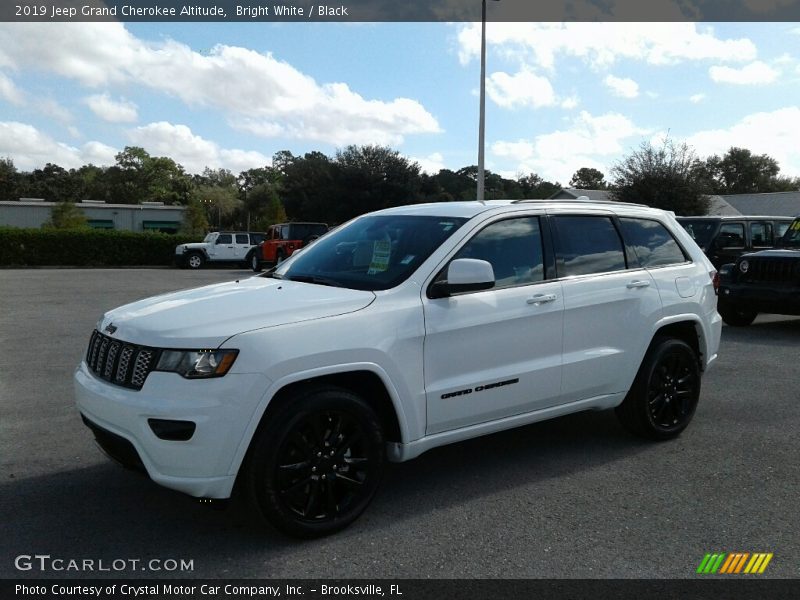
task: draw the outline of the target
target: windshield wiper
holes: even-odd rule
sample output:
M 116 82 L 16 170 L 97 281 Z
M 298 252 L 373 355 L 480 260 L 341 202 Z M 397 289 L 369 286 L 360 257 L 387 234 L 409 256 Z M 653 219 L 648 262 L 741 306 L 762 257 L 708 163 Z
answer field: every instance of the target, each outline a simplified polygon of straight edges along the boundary
M 293 281 L 336 287 L 342 287 L 341 283 L 333 279 L 307 275 L 293 275 L 286 278 L 287 279 Z

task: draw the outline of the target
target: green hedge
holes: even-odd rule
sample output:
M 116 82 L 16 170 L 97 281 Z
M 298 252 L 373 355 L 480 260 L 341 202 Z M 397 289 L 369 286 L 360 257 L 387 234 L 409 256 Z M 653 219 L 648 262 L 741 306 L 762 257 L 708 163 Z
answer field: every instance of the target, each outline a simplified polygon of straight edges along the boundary
M 57 229 L 25 229 L 0 227 L 0 266 L 159 266 L 172 264 L 175 246 L 182 243 L 201 240 L 195 236 L 174 235 L 161 233 L 137 233 L 125 231 L 90 229 L 61 230 Z

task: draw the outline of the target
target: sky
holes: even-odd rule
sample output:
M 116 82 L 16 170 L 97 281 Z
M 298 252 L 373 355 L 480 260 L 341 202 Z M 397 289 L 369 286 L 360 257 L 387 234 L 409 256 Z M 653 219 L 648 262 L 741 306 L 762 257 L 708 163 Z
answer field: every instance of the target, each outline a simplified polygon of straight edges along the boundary
M 296 155 L 317 150 L 329 155 L 350 144 L 387 144 L 432 173 L 477 164 L 480 23 L 84 23 L 0 23 L 0 157 L 10 157 L 19 170 L 31 170 L 52 162 L 66 168 L 114 164 L 114 155 L 126 146 L 142 146 L 153 156 L 170 156 L 192 174 L 209 167 L 238 171 L 270 164 L 274 152 L 288 150 Z M 565 185 L 580 167 L 595 167 L 610 177 L 611 167 L 643 142 L 661 143 L 665 135 L 690 145 L 701 158 L 739 146 L 777 158 L 783 175 L 800 177 L 800 23 L 488 23 L 487 32 L 486 168 L 510 178 L 533 173 Z

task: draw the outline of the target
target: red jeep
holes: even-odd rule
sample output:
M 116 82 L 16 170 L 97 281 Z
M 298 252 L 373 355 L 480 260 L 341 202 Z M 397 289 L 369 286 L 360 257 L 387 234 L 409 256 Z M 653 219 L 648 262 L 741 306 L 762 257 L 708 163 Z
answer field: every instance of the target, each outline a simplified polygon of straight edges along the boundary
M 328 225 L 323 223 L 295 222 L 272 225 L 268 230 L 264 241 L 251 251 L 248 257 L 248 262 L 254 272 L 260 272 L 265 265 L 275 265 L 286 259 L 295 251 L 321 236 L 329 230 Z

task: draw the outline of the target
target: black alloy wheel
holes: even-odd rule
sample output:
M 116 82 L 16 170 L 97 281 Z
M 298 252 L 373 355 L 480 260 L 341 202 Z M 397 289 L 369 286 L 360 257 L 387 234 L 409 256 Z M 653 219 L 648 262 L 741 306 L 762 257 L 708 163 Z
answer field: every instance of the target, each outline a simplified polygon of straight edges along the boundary
M 362 399 L 346 390 L 331 387 L 313 389 L 286 403 L 273 415 L 256 439 L 248 477 L 257 505 L 265 519 L 282 532 L 299 537 L 319 537 L 342 529 L 358 517 L 365 509 L 377 490 L 383 468 L 384 454 L 382 431 L 374 412 Z
M 698 403 L 701 386 L 701 375 L 698 358 L 694 350 L 684 341 L 672 338 L 657 338 L 651 345 L 631 387 L 623 402 L 616 410 L 617 415 L 624 426 L 635 434 L 652 439 L 662 440 L 677 436 L 687 427 L 693 416 Z

